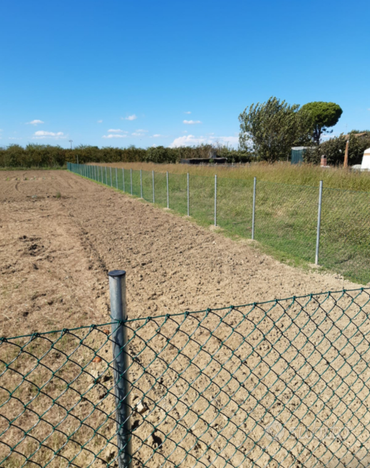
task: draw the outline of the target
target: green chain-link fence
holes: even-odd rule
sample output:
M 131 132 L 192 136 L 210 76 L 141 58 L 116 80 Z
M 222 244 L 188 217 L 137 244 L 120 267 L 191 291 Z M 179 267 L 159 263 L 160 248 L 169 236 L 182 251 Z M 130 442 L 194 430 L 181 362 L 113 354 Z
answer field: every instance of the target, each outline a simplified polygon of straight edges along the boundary
M 319 187 L 287 185 L 257 180 L 255 206 L 255 240 L 288 258 L 302 259 L 310 264 L 315 262 L 317 230 Z M 319 264 L 345 276 L 349 279 L 364 284 L 370 283 L 370 192 L 365 192 L 330 189 L 324 187 L 322 197 L 321 232 L 319 247 Z M 214 210 L 215 186 L 213 177 L 196 176 L 192 175 L 189 179 L 189 202 L 187 198 L 187 174 L 169 174 L 167 187 L 166 174 L 141 171 L 135 171 L 107 168 L 107 178 L 104 177 L 105 167 L 68 164 L 69 170 L 120 189 L 153 203 L 153 179 L 156 204 L 166 207 L 168 190 L 169 207 L 183 215 L 189 214 L 201 224 L 205 226 L 214 223 Z M 217 225 L 226 231 L 242 237 L 252 238 L 253 180 L 243 180 L 223 178 L 219 177 L 217 183 Z M 132 190 L 130 175 L 132 175 Z
M 370 288 L 317 294 L 227 308 L 163 315 L 18 337 L 0 339 L 0 465 L 6 467 L 39 466 L 59 467 L 116 466 L 118 458 L 115 397 L 111 343 L 115 330 L 125 326 L 128 340 L 122 350 L 128 357 L 129 391 L 126 400 L 129 406 L 132 467 L 368 467 L 370 463 Z

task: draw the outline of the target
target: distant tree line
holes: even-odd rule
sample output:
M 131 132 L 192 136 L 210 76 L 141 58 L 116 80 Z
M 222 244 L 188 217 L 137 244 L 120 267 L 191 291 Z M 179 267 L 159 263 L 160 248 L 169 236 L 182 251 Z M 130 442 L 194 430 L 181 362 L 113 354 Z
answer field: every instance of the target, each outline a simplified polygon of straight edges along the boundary
M 245 163 L 254 160 L 253 155 L 247 150 L 237 150 L 224 146 L 216 146 L 204 144 L 197 146 L 172 148 L 160 146 L 144 149 L 133 146 L 126 148 L 87 146 L 82 145 L 72 149 L 65 149 L 59 146 L 35 144 L 29 144 L 25 148 L 19 145 L 14 144 L 4 148 L 0 148 L 0 167 L 57 167 L 65 166 L 67 162 L 89 163 L 94 162 L 100 163 L 109 162 L 142 162 L 165 163 L 178 163 L 181 159 L 204 158 L 208 158 L 212 155 L 226 158 L 228 163 Z

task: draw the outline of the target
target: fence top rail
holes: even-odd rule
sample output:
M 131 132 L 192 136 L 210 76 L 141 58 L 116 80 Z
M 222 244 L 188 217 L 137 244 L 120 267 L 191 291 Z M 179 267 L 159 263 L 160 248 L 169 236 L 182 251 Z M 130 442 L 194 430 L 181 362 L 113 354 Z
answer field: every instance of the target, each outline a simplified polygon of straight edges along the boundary
M 367 293 L 369 297 L 367 302 L 370 302 L 370 287 L 360 287 L 362 288 L 346 289 L 314 293 L 298 296 L 293 296 L 286 298 L 269 300 L 269 301 L 254 302 L 241 305 L 231 305 L 219 308 L 209 308 L 197 311 L 186 311 L 177 313 L 133 318 L 124 320 L 123 323 L 144 322 L 146 323 L 153 320 L 162 319 L 169 319 L 181 316 L 193 316 L 198 314 L 223 311 L 233 309 L 237 309 L 249 307 L 253 309 L 261 307 L 261 308 L 265 305 L 272 305 L 272 308 L 279 303 L 291 301 L 291 305 L 295 304 L 297 300 L 302 299 L 314 300 L 319 297 L 324 297 L 324 301 L 334 295 L 340 295 L 338 299 L 349 293 L 353 293 L 356 295 L 351 299 L 353 300 L 363 293 Z M 64 334 L 79 330 L 85 330 L 89 329 L 93 330 L 101 327 L 119 323 L 118 321 L 110 321 L 104 323 L 85 326 L 40 332 L 12 337 L 0 337 L 0 345 L 3 343 L 22 338 L 29 338 L 34 339 L 42 335 L 59 334 L 63 335 Z

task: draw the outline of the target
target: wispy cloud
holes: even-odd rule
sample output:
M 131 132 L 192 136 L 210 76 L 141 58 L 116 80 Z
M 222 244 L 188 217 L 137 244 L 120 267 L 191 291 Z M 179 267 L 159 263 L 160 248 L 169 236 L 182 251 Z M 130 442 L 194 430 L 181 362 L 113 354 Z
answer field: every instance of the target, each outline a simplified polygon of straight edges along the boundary
M 121 117 L 122 120 L 127 120 L 132 121 L 137 119 L 137 117 L 134 113 L 133 115 L 131 115 L 127 117 Z
M 149 130 L 140 129 L 138 129 L 130 135 L 138 137 L 144 137 L 148 131 Z
M 36 131 L 34 134 L 33 139 L 47 139 L 45 138 L 60 139 L 67 138 L 67 136 L 62 132 L 56 132 L 40 131 Z
M 97 123 L 102 123 L 104 121 L 102 120 L 98 120 Z
M 121 129 L 110 129 L 109 128 L 108 133 L 128 133 L 126 132 L 125 132 Z
M 117 134 L 112 133 L 112 134 L 104 135 L 101 137 L 105 139 L 118 138 L 123 138 L 127 137 L 127 135 Z
M 40 120 L 34 119 L 36 120 L 33 120 L 29 122 L 25 123 L 28 124 L 37 126 L 39 124 L 43 124 L 45 123 L 41 120 Z
M 189 125 L 197 124 L 201 124 L 202 122 L 198 120 L 194 121 L 196 120 L 183 120 L 183 123 Z
M 19 137 L 8 137 L 9 140 L 20 140 L 23 138 Z
M 183 112 L 186 114 L 191 114 L 191 111 L 185 111 L 187 112 Z
M 163 136 L 160 134 L 154 134 L 153 137 L 156 138 Z
M 173 148 L 181 146 L 191 146 L 203 144 L 221 144 L 226 145 L 237 146 L 239 142 L 239 136 L 222 136 L 218 137 L 214 136 L 203 137 L 205 136 L 196 137 L 190 134 L 176 138 L 169 146 Z

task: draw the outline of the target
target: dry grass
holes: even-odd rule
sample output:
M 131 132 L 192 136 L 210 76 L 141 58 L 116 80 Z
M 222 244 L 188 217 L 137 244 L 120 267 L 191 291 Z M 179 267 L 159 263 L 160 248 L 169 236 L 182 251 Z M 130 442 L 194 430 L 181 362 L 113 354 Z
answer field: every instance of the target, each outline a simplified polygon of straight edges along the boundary
M 220 177 L 238 179 L 252 179 L 256 176 L 258 180 L 289 184 L 318 186 L 321 179 L 324 183 L 324 187 L 351 190 L 370 191 L 370 172 L 351 171 L 343 168 L 334 168 L 324 169 L 318 166 L 308 164 L 298 165 L 291 165 L 290 163 L 280 162 L 274 164 L 260 163 L 254 163 L 246 165 L 238 165 L 226 167 L 222 166 L 197 166 L 177 164 L 165 164 L 143 163 L 134 162 L 128 163 L 119 163 L 103 163 L 99 165 L 139 170 L 141 169 L 146 171 L 165 172 L 180 174 L 188 173 L 192 175 L 211 176 L 216 174 Z

